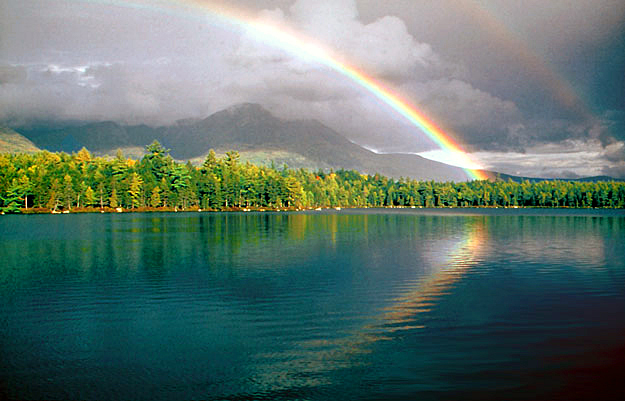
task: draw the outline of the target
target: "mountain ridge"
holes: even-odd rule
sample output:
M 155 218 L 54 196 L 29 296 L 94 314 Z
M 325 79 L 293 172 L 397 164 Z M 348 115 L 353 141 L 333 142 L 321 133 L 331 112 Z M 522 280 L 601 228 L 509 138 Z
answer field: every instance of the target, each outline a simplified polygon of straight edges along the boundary
M 376 154 L 350 141 L 335 131 L 315 119 L 297 120 L 285 120 L 278 118 L 258 104 L 244 103 L 226 108 L 200 120 L 192 119 L 180 120 L 172 125 L 155 127 L 144 125 L 124 125 L 109 121 L 94 122 L 81 124 L 74 122 L 69 126 L 59 128 L 58 124 L 47 130 L 44 124 L 24 129 L 14 128 L 39 147 L 52 151 L 74 152 L 84 147 L 95 153 L 110 154 L 118 148 L 144 147 L 155 139 L 170 149 L 173 157 L 180 160 L 194 159 L 206 154 L 209 149 L 234 149 L 242 151 L 279 151 L 299 155 L 308 161 L 307 166 L 316 165 L 320 168 L 352 169 L 371 174 L 379 173 L 391 177 L 407 177 L 424 180 L 449 181 L 462 181 L 468 178 L 463 169 L 426 159 L 416 155 L 386 154 Z
M 143 148 L 156 139 L 170 149 L 173 157 L 179 160 L 191 160 L 199 165 L 211 148 L 220 153 L 235 149 L 241 153 L 241 160 L 269 166 L 273 162 L 279 166 L 285 163 L 293 168 L 322 169 L 351 169 L 370 174 L 376 173 L 395 178 L 405 177 L 422 180 L 449 181 L 466 181 L 467 176 L 463 169 L 427 159 L 413 154 L 391 153 L 376 153 L 352 142 L 315 119 L 282 120 L 256 103 L 240 103 L 214 113 L 204 119 L 182 119 L 168 126 L 124 125 L 111 121 L 87 122 L 71 121 L 64 124 L 59 122 L 47 124 L 42 122 L 21 128 L 5 129 L 11 136 L 9 141 L 20 145 L 4 151 L 36 151 L 40 148 L 52 151 L 74 152 L 84 147 L 97 154 L 114 154 L 119 148 L 135 157 L 140 157 Z M 520 181 L 527 180 L 532 182 L 548 180 L 577 181 L 616 180 L 608 176 L 582 177 L 574 179 L 516 176 L 495 172 L 486 172 L 491 179 Z
M 216 112 L 203 119 L 191 118 L 179 120 L 169 126 L 124 125 L 111 121 L 88 122 L 82 121 L 34 121 L 29 125 L 23 124 L 9 128 L 10 122 L 0 126 L 8 135 L 4 144 L 0 136 L 0 152 L 32 152 L 40 150 L 74 152 L 84 147 L 98 155 L 115 155 L 117 148 L 134 157 L 141 157 L 147 145 L 156 139 L 171 150 L 172 156 L 179 160 L 190 160 L 200 165 L 210 148 L 221 154 L 234 149 L 240 152 L 241 160 L 264 165 L 287 165 L 292 168 L 323 169 L 351 169 L 370 174 L 377 173 L 395 178 L 405 177 L 422 180 L 449 181 L 466 181 L 467 176 L 463 169 L 426 159 L 417 155 L 397 153 L 386 154 L 376 153 L 352 142 L 315 119 L 281 120 L 256 103 L 241 103 Z M 537 182 L 557 180 L 564 181 L 624 181 L 607 176 L 581 177 L 573 179 L 517 176 L 485 170 L 490 179 Z M 19 145 L 4 146 L 7 142 Z
M 32 142 L 32 141 L 10 128 L 0 125 L 0 153 L 33 153 L 41 150 Z

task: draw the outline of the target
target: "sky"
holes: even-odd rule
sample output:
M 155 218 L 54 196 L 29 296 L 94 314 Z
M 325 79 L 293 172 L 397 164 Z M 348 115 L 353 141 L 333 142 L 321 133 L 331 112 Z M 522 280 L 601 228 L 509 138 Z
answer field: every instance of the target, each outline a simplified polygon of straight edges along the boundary
M 34 120 L 111 120 L 128 124 L 162 125 L 188 118 L 204 118 L 217 111 L 241 102 L 256 102 L 284 119 L 317 119 L 353 141 L 377 152 L 413 153 L 448 162 L 436 144 L 419 129 L 353 81 L 300 52 L 285 48 L 240 24 L 241 18 L 262 22 L 293 33 L 370 76 L 432 120 L 470 154 L 471 158 L 487 169 L 516 175 L 565 178 L 600 175 L 625 178 L 625 2 L 610 0 L 528 0 L 521 2 L 502 0 L 268 0 L 197 1 L 201 8 L 184 0 L 3 0 L 0 4 L 0 120 L 13 125 L 26 124 Z M 233 18 L 220 18 L 210 10 L 226 9 Z

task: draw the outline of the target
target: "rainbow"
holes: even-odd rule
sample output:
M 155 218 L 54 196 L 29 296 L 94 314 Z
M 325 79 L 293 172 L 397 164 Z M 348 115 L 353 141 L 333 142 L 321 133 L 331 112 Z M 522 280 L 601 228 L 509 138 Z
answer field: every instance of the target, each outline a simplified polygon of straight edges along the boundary
M 530 72 L 541 81 L 541 83 L 561 105 L 587 118 L 594 118 L 587 104 L 576 92 L 572 84 L 563 77 L 542 57 L 514 32 L 501 22 L 501 18 L 494 7 L 488 3 L 480 2 L 476 0 L 457 0 L 456 4 L 465 13 L 475 20 L 477 25 L 490 33 L 492 40 L 508 53 L 508 57 L 516 59 L 526 70 Z
M 135 9 L 146 9 L 178 15 L 187 15 L 199 12 L 213 16 L 228 24 L 236 26 L 264 40 L 271 44 L 299 57 L 312 60 L 344 76 L 384 103 L 424 133 L 437 145 L 451 157 L 452 163 L 463 167 L 469 179 L 485 180 L 489 178 L 478 162 L 472 159 L 451 136 L 443 131 L 405 99 L 356 67 L 345 62 L 317 43 L 288 28 L 265 22 L 225 4 L 212 1 L 188 0 L 163 0 L 148 2 L 114 0 L 110 1 L 90 1 L 103 4 L 112 4 Z

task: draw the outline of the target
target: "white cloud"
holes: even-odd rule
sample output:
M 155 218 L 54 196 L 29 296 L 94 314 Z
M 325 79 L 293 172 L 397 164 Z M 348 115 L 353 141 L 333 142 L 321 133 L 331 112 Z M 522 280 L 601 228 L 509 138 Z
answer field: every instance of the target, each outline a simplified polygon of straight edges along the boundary
M 7 82 L 0 86 L 0 119 L 16 121 L 24 121 L 32 118 L 58 120 L 76 119 L 89 120 L 113 120 L 133 124 L 145 122 L 155 124 L 169 123 L 176 119 L 192 116 L 206 116 L 208 106 L 201 93 L 191 91 L 184 93 L 180 90 L 178 77 L 158 68 L 146 70 L 146 65 L 98 63 L 91 65 L 43 65 L 13 66 L 14 69 L 27 71 L 18 79 Z
M 284 118 L 316 118 L 353 140 L 382 150 L 419 152 L 432 149 L 433 143 L 419 130 L 354 82 L 297 52 L 286 51 L 240 27 L 222 22 L 215 24 L 211 16 L 198 13 L 161 13 L 148 9 L 119 7 L 106 2 L 22 1 L 6 0 L 0 19 L 0 61 L 0 118 L 29 118 L 117 120 L 128 123 L 168 124 L 179 118 L 203 117 L 237 102 L 258 102 Z M 497 152 L 481 152 L 486 162 L 512 173 L 528 168 L 542 176 L 549 169 L 583 175 L 604 171 L 621 171 L 625 156 L 622 148 L 624 120 L 622 110 L 605 113 L 595 120 L 579 121 L 550 112 L 554 101 L 548 98 L 549 91 L 535 91 L 542 81 L 529 82 L 533 70 L 518 72 L 525 67 L 518 52 L 501 46 L 509 42 L 478 25 L 466 2 L 429 2 L 329 0 L 264 1 L 232 0 L 256 11 L 260 19 L 292 30 L 319 43 L 335 56 L 367 73 L 401 95 L 471 149 L 487 149 Z M 478 3 L 494 15 L 511 15 L 510 28 L 535 39 L 537 48 L 561 49 L 553 43 L 600 41 L 621 22 L 625 6 L 600 0 L 598 6 L 587 0 L 573 4 L 564 0 L 523 3 L 490 0 Z M 552 27 L 536 27 L 535 23 L 560 15 Z M 557 144 L 548 153 L 540 153 L 538 144 Z M 540 116 L 528 113 L 528 103 L 545 112 Z M 554 56 L 580 58 L 570 50 Z M 268 4 L 279 4 L 281 8 L 260 11 Z M 566 21 L 573 22 L 566 31 L 560 29 Z
M 588 140 L 566 140 L 559 143 L 547 143 L 527 148 L 526 153 L 510 152 L 478 152 L 471 154 L 489 169 L 514 175 L 546 178 L 569 177 L 581 177 L 611 174 L 616 177 L 625 178 L 625 142 L 615 142 L 607 147 L 603 146 L 599 140 L 590 139 Z
M 368 24 L 362 23 L 358 18 L 356 2 L 352 0 L 298 0 L 290 9 L 291 22 L 308 35 L 322 42 L 332 50 L 335 56 L 350 64 L 358 66 L 373 76 L 395 79 L 404 79 L 415 74 L 416 69 L 439 63 L 439 59 L 428 44 L 419 42 L 409 33 L 404 21 L 395 16 L 384 16 Z

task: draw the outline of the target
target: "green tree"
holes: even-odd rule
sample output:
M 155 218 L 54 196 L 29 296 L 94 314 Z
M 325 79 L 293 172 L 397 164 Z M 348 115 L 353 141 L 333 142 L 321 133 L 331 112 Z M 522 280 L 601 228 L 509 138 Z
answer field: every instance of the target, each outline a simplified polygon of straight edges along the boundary
M 302 187 L 295 177 L 289 176 L 286 180 L 286 199 L 285 199 L 287 206 L 297 206 L 297 207 L 301 206 L 301 202 L 304 195 Z
M 215 152 L 213 149 L 210 149 L 203 164 L 203 167 L 208 171 L 212 171 L 217 165 L 217 160 Z
M 155 181 L 159 181 L 167 174 L 171 160 L 169 154 L 170 150 L 165 148 L 155 139 L 151 144 L 146 147 L 146 154 L 141 161 L 144 173 L 151 173 L 154 177 Z M 141 178 L 146 179 L 145 175 Z
M 20 195 L 22 191 L 22 189 L 17 179 L 13 179 L 11 184 L 6 192 L 6 194 L 0 198 L 2 201 L 4 206 L 0 210 L 5 213 L 19 213 L 21 212 L 20 208 L 22 199 Z
M 162 191 L 162 195 L 160 195 L 161 201 L 162 202 L 164 207 L 167 207 L 168 205 L 169 200 L 171 196 L 170 185 L 166 178 L 164 177 L 163 177 L 160 182 L 159 187 Z
M 85 206 L 89 207 L 93 206 L 95 198 L 95 193 L 91 187 L 92 186 L 87 186 L 87 187 L 84 194 L 84 202 Z
M 45 205 L 54 210 L 61 206 L 67 209 L 84 204 L 92 206 L 99 201 L 100 207 L 137 207 L 145 204 L 183 207 L 196 206 L 218 209 L 235 206 L 369 206 L 496 206 L 591 207 L 625 207 L 625 184 L 618 182 L 575 182 L 553 181 L 532 182 L 476 181 L 456 183 L 419 182 L 405 178 L 391 179 L 378 174 L 365 176 L 355 171 L 342 170 L 326 172 L 319 170 L 315 172 L 282 168 L 255 166 L 249 163 L 241 164 L 237 151 L 229 151 L 224 158 L 218 159 L 213 151 L 208 154 L 201 168 L 175 162 L 157 141 L 147 147 L 148 154 L 138 162 L 124 157 L 120 150 L 113 160 L 93 156 L 85 149 L 73 154 L 42 152 L 35 154 L 0 154 L 0 207 L 5 211 L 13 211 L 37 205 Z
M 119 205 L 118 197 L 117 194 L 117 190 L 114 184 L 113 186 L 110 197 L 109 198 L 109 206 L 112 208 L 117 208 Z
M 49 193 L 49 197 L 46 206 L 53 211 L 56 211 L 59 206 L 60 207 L 62 194 L 61 193 L 60 183 L 58 179 L 54 178 L 51 183 L 51 187 Z
M 75 200 L 76 194 L 73 187 L 72 177 L 68 174 L 65 174 L 63 181 L 64 183 L 62 196 L 63 206 L 68 209 L 72 209 L 71 208 Z
M 143 182 L 142 178 L 134 171 L 131 176 L 130 186 L 129 187 L 128 192 L 130 196 L 131 200 L 131 207 L 134 208 L 139 207 L 141 202 L 141 194 Z
M 161 190 L 158 186 L 157 186 L 153 188 L 150 199 L 150 206 L 154 207 L 155 208 L 160 206 L 161 204 L 160 194 Z

